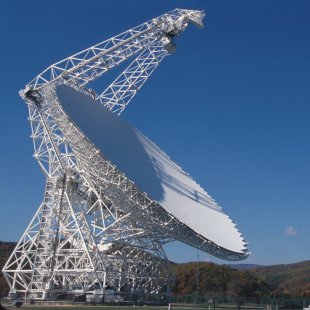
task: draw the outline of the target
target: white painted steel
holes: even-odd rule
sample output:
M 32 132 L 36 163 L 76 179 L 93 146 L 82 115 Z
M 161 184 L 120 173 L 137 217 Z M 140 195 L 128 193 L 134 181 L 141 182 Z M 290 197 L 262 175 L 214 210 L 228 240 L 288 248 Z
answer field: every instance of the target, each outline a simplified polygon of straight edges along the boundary
M 53 298 L 62 293 L 80 294 L 90 290 L 103 289 L 109 285 L 119 292 L 123 290 L 133 293 L 157 293 L 164 287 L 169 288 L 172 278 L 169 263 L 162 248 L 164 244 L 176 239 L 227 260 L 240 260 L 246 258 L 249 253 L 234 226 L 209 196 L 159 149 L 138 131 L 105 113 L 104 121 L 110 119 L 112 132 L 97 136 L 91 127 L 89 110 L 84 116 L 90 127 L 85 129 L 74 113 L 68 112 L 80 128 L 78 129 L 62 108 L 78 108 L 90 96 L 97 100 L 98 108 L 100 103 L 113 112 L 120 114 L 164 58 L 174 49 L 173 37 L 181 34 L 190 22 L 201 27 L 204 13 L 200 11 L 176 9 L 110 39 L 93 46 L 50 66 L 29 83 L 20 94 L 28 106 L 34 150 L 34 156 L 47 179 L 43 201 L 4 267 L 3 273 L 10 288 L 10 296 L 23 293 L 27 299 L 44 299 Z M 132 57 L 136 57 L 114 82 L 103 91 L 95 91 L 85 86 L 90 82 Z M 128 162 L 134 157 L 127 152 L 131 149 L 140 150 L 141 160 L 144 164 L 142 172 L 137 165 L 129 170 Z M 190 208 L 205 216 L 206 220 L 202 224 L 197 216 L 187 220 L 183 208 Z M 71 93 L 67 101 L 56 91 L 57 87 Z M 230 227 L 228 233 L 234 232 L 222 242 L 223 226 Z M 122 142 L 115 136 L 118 129 L 129 130 L 126 134 L 120 131 Z M 72 106 L 71 96 L 75 96 L 78 92 L 76 106 Z M 63 84 L 73 87 L 76 91 L 66 88 Z M 106 142 L 112 143 L 108 148 Z
M 197 233 L 210 240 L 216 244 L 232 251 L 242 253 L 246 249 L 246 245 L 241 235 L 227 215 L 223 213 L 216 203 L 197 183 L 153 143 L 138 130 L 130 126 L 97 102 L 89 95 L 80 93 L 64 84 L 57 88 L 56 93 L 59 101 L 71 120 L 102 153 L 112 163 L 132 181 L 136 184 L 139 189 L 148 194 L 151 199 L 155 200 L 166 210 Z

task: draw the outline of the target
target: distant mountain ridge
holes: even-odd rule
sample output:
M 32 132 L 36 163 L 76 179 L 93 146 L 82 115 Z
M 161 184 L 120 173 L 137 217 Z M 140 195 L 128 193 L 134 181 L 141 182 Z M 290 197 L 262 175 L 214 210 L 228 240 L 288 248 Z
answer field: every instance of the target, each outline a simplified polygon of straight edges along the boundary
M 235 269 L 242 270 L 247 270 L 254 269 L 264 267 L 266 266 L 255 264 L 225 264 L 225 265 Z

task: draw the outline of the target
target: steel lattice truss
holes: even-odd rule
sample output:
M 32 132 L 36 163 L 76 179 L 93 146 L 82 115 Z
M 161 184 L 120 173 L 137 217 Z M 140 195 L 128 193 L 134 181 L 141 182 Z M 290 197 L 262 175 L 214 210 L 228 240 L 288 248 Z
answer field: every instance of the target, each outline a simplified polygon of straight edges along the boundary
M 82 293 L 89 290 L 102 289 L 109 285 L 120 291 L 156 293 L 165 286 L 170 287 L 171 273 L 168 261 L 162 248 L 163 244 L 175 238 L 190 244 L 196 243 L 198 248 L 220 257 L 236 260 L 243 258 L 234 253 L 223 249 L 198 235 L 161 208 L 158 204 L 143 193 L 94 147 L 91 143 L 71 122 L 59 103 L 55 92 L 56 86 L 64 83 L 88 94 L 114 112 L 120 114 L 162 60 L 174 50 L 173 37 L 182 33 L 190 22 L 201 27 L 204 14 L 200 11 L 183 10 L 177 9 L 172 11 L 52 65 L 31 81 L 21 93 L 28 106 L 34 149 L 34 155 L 46 177 L 45 193 L 43 201 L 4 267 L 3 272 L 12 293 L 21 292 L 28 298 L 48 298 L 64 292 Z M 133 56 L 136 57 L 113 83 L 100 93 L 86 87 L 86 85 Z

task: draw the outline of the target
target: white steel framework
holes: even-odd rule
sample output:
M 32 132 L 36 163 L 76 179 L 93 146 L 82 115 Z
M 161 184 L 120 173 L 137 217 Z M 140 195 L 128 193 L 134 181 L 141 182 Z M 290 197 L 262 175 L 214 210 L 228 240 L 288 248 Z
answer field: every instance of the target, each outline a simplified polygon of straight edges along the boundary
M 44 198 L 40 206 L 3 269 L 4 275 L 11 289 L 11 294 L 22 293 L 28 298 L 47 299 L 66 292 L 81 294 L 91 290 L 99 289 L 103 290 L 108 286 L 118 291 L 155 293 L 170 285 L 171 275 L 169 264 L 162 247 L 167 242 L 177 239 L 220 257 L 232 260 L 244 259 L 249 253 L 238 254 L 222 248 L 194 232 L 168 213 L 141 191 L 110 162 L 94 146 L 72 123 L 57 100 L 55 92 L 56 87 L 64 83 L 90 95 L 113 112 L 120 114 L 162 60 L 176 48 L 171 39 L 185 30 L 189 22 L 202 26 L 203 12 L 177 9 L 172 11 L 52 65 L 30 82 L 20 94 L 28 105 L 34 150 L 34 155 L 46 177 L 46 182 Z M 97 92 L 85 86 L 132 56 L 137 56 L 114 82 L 101 92 Z

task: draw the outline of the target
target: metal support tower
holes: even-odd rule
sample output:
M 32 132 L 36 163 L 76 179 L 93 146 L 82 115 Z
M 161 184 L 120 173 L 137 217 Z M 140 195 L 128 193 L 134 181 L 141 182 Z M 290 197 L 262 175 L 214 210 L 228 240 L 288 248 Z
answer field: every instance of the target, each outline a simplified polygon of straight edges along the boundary
M 103 157 L 71 123 L 60 107 L 55 94 L 55 86 L 65 83 L 89 95 L 115 113 L 120 114 L 164 58 L 176 49 L 172 38 L 180 35 L 190 22 L 202 28 L 203 12 L 199 11 L 176 9 L 71 56 L 50 66 L 29 83 L 20 93 L 28 106 L 34 150 L 34 156 L 46 178 L 44 198 L 40 206 L 3 269 L 4 275 L 10 287 L 10 295 L 21 294 L 30 299 L 48 299 L 64 293 L 82 294 L 87 291 L 112 287 L 117 291 L 157 293 L 164 287 L 169 287 L 171 276 L 169 264 L 162 247 L 172 237 L 167 237 L 167 230 L 172 236 L 177 220 L 167 214 L 163 215 L 157 203 L 151 200 L 143 193 L 114 166 Z M 103 91 L 95 91 L 89 88 L 88 84 L 129 59 L 134 58 L 127 68 Z M 197 238 L 198 246 L 215 252 L 221 250 Z M 156 223 L 147 220 L 145 215 L 149 212 L 156 215 L 158 219 Z M 184 241 L 198 237 L 184 229 Z M 92 158 L 91 165 L 88 158 Z

